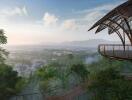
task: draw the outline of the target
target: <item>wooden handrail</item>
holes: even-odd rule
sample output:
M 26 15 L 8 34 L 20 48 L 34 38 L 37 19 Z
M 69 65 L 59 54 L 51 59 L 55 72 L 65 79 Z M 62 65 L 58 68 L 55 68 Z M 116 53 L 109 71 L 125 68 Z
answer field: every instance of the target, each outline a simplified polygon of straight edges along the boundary
M 121 44 L 99 44 L 99 46 L 124 46 Z M 131 44 L 125 44 L 125 46 L 132 46 Z
M 101 55 L 112 58 L 125 59 L 127 59 L 132 60 L 132 45 L 128 44 L 127 43 L 124 48 L 124 45 L 120 44 L 101 44 L 98 46 L 98 50 Z

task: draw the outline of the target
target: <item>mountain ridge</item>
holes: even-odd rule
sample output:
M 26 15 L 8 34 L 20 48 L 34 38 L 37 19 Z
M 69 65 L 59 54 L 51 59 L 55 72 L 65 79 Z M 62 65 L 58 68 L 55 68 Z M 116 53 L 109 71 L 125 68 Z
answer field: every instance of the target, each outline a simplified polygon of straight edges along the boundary
M 70 41 L 61 43 L 60 45 L 70 46 L 74 46 L 87 47 L 93 47 L 91 48 L 96 47 L 100 44 L 120 44 L 118 43 L 122 44 L 121 43 L 120 41 L 112 41 L 100 39 L 90 39 L 90 40 L 76 41 Z

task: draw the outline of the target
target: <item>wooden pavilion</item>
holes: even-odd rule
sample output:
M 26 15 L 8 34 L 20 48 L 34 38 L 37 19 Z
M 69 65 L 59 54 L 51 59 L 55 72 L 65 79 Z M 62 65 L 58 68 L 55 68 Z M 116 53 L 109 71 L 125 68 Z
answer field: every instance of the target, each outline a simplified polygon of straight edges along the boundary
M 108 33 L 109 35 L 115 33 L 118 35 L 121 40 L 122 44 L 101 44 L 98 46 L 98 50 L 100 54 L 106 57 L 118 59 L 132 60 L 132 0 L 129 0 L 124 3 L 120 5 L 111 11 L 101 19 L 92 26 L 89 30 L 89 31 L 95 28 L 96 26 L 97 28 L 97 29 L 95 33 L 97 33 L 107 28 L 108 28 Z M 127 42 L 128 39 L 130 43 L 128 44 L 127 44 L 126 40 Z

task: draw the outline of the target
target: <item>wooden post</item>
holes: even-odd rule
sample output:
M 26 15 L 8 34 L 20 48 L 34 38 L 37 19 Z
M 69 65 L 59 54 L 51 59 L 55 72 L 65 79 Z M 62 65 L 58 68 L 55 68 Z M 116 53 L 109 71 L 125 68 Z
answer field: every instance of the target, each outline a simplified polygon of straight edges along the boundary
M 106 55 L 105 46 L 104 44 L 104 55 Z
M 112 45 L 113 47 L 113 57 L 115 54 L 114 49 L 114 45 Z

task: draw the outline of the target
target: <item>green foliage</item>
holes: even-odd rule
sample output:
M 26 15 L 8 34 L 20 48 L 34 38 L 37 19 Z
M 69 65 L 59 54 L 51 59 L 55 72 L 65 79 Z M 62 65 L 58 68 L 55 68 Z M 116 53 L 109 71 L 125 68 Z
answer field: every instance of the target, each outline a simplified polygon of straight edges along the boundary
M 21 80 L 22 82 L 21 77 L 18 77 L 18 75 L 16 71 L 13 71 L 12 67 L 9 66 L 4 64 L 1 64 L 0 67 L 0 98 L 3 100 L 7 100 L 7 98 L 11 96 L 16 93 L 17 93 L 17 90 L 20 90 L 21 85 L 20 87 L 16 86 L 21 83 L 22 85 Z
M 93 63 L 89 65 L 87 65 L 87 67 L 90 72 L 91 73 L 92 73 L 103 70 L 110 68 L 115 68 L 117 70 L 121 70 L 122 68 L 123 66 L 124 68 L 124 64 L 130 65 L 132 64 L 128 64 L 128 62 L 121 61 L 109 59 L 103 58 L 101 59 L 97 62 Z
M 4 63 L 5 60 L 8 55 L 8 52 L 4 49 L 1 47 L 0 48 L 0 64 Z M 4 30 L 1 29 L 0 32 L 0 46 L 2 44 L 6 44 L 7 42 L 7 37 L 5 35 Z
M 37 76 L 44 80 L 48 80 L 55 77 L 57 73 L 55 72 L 57 71 L 56 68 L 52 67 L 48 66 L 50 67 L 46 66 L 42 68 L 41 68 L 36 71 Z
M 71 71 L 75 73 L 82 78 L 83 81 L 87 79 L 88 77 L 89 72 L 88 71 L 86 68 L 87 67 L 83 64 L 76 64 L 75 66 L 75 64 L 71 67 Z
M 36 72 L 37 78 L 38 76 L 40 80 L 39 83 L 40 89 L 43 93 L 44 91 L 44 95 L 46 93 L 50 93 L 51 90 L 52 92 L 51 87 L 54 88 L 56 87 L 52 86 L 52 84 L 49 84 L 53 82 L 53 79 L 54 81 L 57 77 L 56 78 L 57 70 L 53 67 L 49 66 L 45 66 L 45 67 L 38 69 Z
M 13 95 L 19 92 L 20 92 L 24 85 L 25 81 L 23 78 L 19 77 L 17 72 L 15 71 L 13 71 L 12 67 L 8 65 L 6 65 L 4 61 L 5 61 L 7 56 L 8 56 L 8 52 L 4 49 L 1 47 L 0 48 L 0 99 L 2 100 L 6 100 Z M 6 44 L 7 42 L 7 37 L 5 35 L 4 30 L 0 30 L 0 45 L 2 44 Z
M 28 80 L 24 78 L 20 77 L 19 78 L 19 79 L 16 84 L 15 87 L 16 94 L 17 93 L 21 92 L 21 90 L 25 88 L 27 86 L 28 82 Z
M 71 59 L 75 58 L 74 57 L 74 55 L 72 54 L 68 54 L 68 58 Z
M 66 66 L 62 66 L 58 64 L 52 65 L 54 64 L 49 64 L 51 65 L 45 66 L 41 68 L 36 71 L 36 75 L 40 78 L 40 82 L 39 83 L 41 84 L 39 84 L 42 91 L 46 93 L 44 94 L 53 95 L 51 94 L 57 95 L 58 92 L 61 93 L 63 93 L 69 89 L 70 89 L 73 84 L 78 84 L 79 80 L 80 82 L 85 81 L 88 77 L 89 72 L 87 71 L 86 66 L 82 64 L 78 64 L 71 66 L 70 67 L 70 68 Z M 80 81 L 79 79 L 80 79 L 82 80 Z M 72 81 L 75 80 L 74 82 Z M 61 92 L 58 91 L 63 91 Z
M 107 59 L 100 59 L 100 61 L 93 63 L 89 65 L 85 65 L 79 62 L 79 60 L 76 60 L 76 59 L 78 55 L 74 54 L 73 58 L 72 55 L 66 55 L 63 59 L 63 57 L 58 59 L 60 60 L 55 61 L 48 65 L 41 68 L 36 71 L 37 76 L 40 78 L 39 84 L 42 91 L 45 92 L 44 94 L 48 93 L 48 95 L 53 95 L 51 94 L 57 95 L 57 93 L 53 91 L 56 91 L 54 90 L 61 92 L 61 93 L 65 93 L 65 90 L 68 90 L 68 85 L 70 88 L 74 85 L 75 87 L 76 84 L 84 83 L 88 82 L 88 89 L 90 93 L 94 93 L 93 100 L 131 100 L 132 90 L 131 85 L 132 87 L 132 81 L 126 80 L 119 74 L 125 71 L 124 70 L 128 65 L 130 66 L 129 69 L 131 69 L 131 63 L 129 63 L 125 61 L 119 61 Z M 72 81 L 76 82 L 75 84 L 72 84 Z M 85 83 L 84 86 L 86 85 Z
M 6 50 L 1 47 L 0 48 L 0 64 L 4 64 L 7 57 L 9 53 L 9 52 L 6 51 Z
M 88 86 L 88 90 L 93 92 L 94 96 L 92 96 L 93 98 L 93 100 L 132 100 L 132 81 L 128 80 L 127 80 L 123 77 L 120 75 L 119 71 L 118 71 L 114 68 L 107 68 L 107 69 L 100 71 L 92 75 L 91 74 L 90 81 L 90 85 Z
M 0 29 L 0 44 L 6 44 L 7 42 L 7 37 L 6 37 L 3 29 Z

